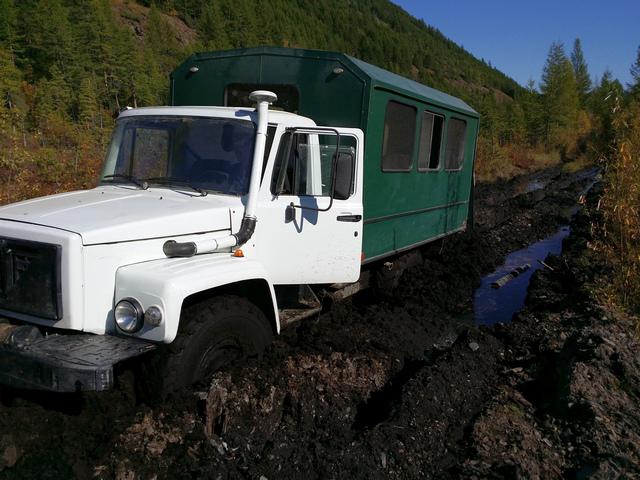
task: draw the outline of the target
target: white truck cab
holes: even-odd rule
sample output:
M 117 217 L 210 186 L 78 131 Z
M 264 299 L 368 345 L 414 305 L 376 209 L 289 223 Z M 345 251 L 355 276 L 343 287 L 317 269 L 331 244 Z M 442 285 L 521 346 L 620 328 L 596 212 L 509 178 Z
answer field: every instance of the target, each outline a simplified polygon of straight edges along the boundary
M 260 90 L 250 96 L 257 103 L 256 109 L 221 107 L 157 107 L 126 110 L 119 116 L 97 188 L 34 199 L 0 208 L 0 316 L 0 382 L 21 387 L 58 391 L 103 390 L 113 386 L 113 365 L 166 344 L 175 344 L 163 362 L 163 377 L 168 389 L 190 384 L 235 356 L 259 353 L 281 326 L 278 287 L 355 282 L 361 268 L 363 131 L 351 128 L 318 127 L 311 119 L 267 108 L 276 95 Z

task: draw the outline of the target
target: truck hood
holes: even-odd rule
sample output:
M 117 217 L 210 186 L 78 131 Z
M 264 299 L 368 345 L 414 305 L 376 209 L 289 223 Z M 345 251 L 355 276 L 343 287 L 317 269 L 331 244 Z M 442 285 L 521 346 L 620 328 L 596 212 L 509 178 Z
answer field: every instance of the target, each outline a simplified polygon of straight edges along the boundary
M 86 245 L 167 237 L 231 229 L 231 209 L 243 208 L 239 197 L 209 195 L 202 197 L 187 191 L 176 191 L 166 188 L 151 188 L 143 190 L 128 186 L 118 186 L 114 185 L 38 198 L 0 207 L 0 219 L 29 223 L 61 229 L 79 234 Z

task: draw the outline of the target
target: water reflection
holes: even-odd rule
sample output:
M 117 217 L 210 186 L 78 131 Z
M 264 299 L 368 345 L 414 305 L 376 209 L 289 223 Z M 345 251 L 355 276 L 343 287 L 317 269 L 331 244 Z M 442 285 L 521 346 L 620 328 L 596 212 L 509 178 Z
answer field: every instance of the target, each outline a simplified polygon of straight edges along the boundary
M 500 322 L 504 323 L 510 322 L 514 314 L 518 312 L 524 305 L 529 283 L 534 272 L 544 266 L 540 263 L 550 254 L 557 255 L 562 252 L 562 241 L 570 234 L 570 227 L 564 226 L 557 233 L 525 248 L 509 254 L 504 264 L 491 274 L 482 278 L 481 285 L 474 294 L 474 319 L 477 324 L 490 325 Z M 514 278 L 499 289 L 492 288 L 492 284 L 511 272 L 528 263 L 531 267 Z

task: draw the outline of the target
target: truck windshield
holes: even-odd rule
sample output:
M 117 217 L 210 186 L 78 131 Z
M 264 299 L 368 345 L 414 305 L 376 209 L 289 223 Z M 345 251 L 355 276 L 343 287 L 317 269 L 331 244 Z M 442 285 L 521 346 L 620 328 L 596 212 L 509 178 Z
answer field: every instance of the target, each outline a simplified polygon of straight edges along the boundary
M 133 183 L 172 187 L 188 186 L 194 189 L 239 196 L 247 193 L 249 183 L 255 136 L 255 126 L 251 121 L 221 118 L 165 116 L 135 116 L 119 120 L 108 151 L 100 183 Z

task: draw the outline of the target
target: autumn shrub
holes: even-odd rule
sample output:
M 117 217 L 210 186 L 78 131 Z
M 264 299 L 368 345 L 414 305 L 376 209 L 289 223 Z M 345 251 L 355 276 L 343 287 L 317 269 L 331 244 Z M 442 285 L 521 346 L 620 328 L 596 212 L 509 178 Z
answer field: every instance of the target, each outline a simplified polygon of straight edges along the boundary
M 523 174 L 550 167 L 559 164 L 561 160 L 560 153 L 555 150 L 548 152 L 541 146 L 532 147 L 524 143 L 514 143 L 501 146 L 480 135 L 478 141 L 476 155 L 475 171 L 477 180 L 483 182 L 491 182 L 502 179 L 508 179 L 520 174 Z
M 20 123 L 8 116 L 7 109 L 0 109 L 0 204 L 5 204 L 45 195 L 86 188 L 90 188 L 95 185 L 105 149 L 106 139 L 109 133 L 107 129 L 99 131 L 86 129 L 67 121 L 51 122 L 49 128 L 43 130 L 29 131 L 22 128 Z
M 612 298 L 635 314 L 640 314 L 640 104 L 636 103 L 624 111 L 620 110 L 619 104 L 615 107 L 616 113 L 614 121 L 615 140 L 604 170 L 605 184 L 600 206 L 602 210 L 603 220 L 601 238 L 599 243 L 613 271 L 608 290 Z

